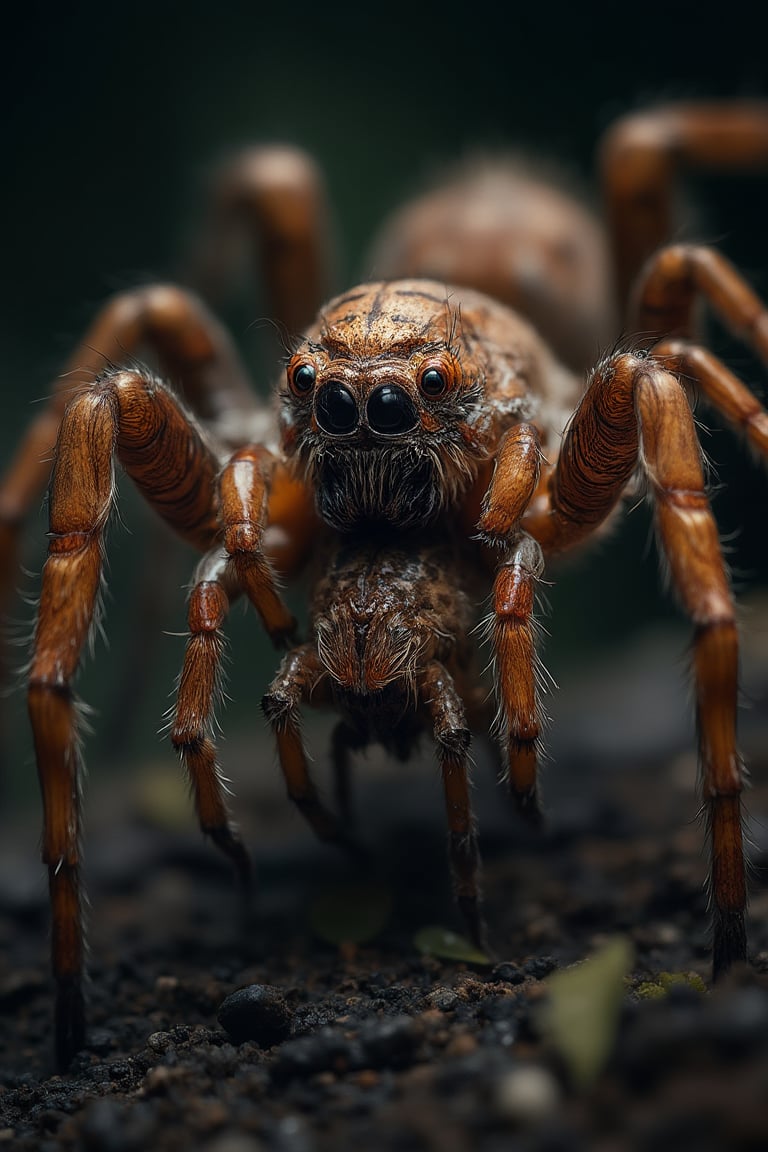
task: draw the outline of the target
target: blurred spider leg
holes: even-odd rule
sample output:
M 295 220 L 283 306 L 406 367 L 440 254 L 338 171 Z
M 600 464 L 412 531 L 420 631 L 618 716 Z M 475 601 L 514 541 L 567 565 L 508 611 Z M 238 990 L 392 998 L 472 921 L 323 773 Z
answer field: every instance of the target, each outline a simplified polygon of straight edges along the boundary
M 219 303 L 241 270 L 245 237 L 258 256 L 257 281 L 266 283 L 267 315 L 274 318 L 288 336 L 299 334 L 313 320 L 329 291 L 328 215 L 323 177 L 314 162 L 304 151 L 287 145 L 252 148 L 237 155 L 215 175 L 201 240 L 193 254 L 189 276 L 206 298 Z
M 295 640 L 296 621 L 283 602 L 277 590 L 275 574 L 262 549 L 262 540 L 267 513 L 271 479 L 276 459 L 268 449 L 260 446 L 248 446 L 235 453 L 224 468 L 220 481 L 222 526 L 224 533 L 224 546 L 231 559 L 238 583 L 256 609 L 268 634 L 277 647 Z
M 638 281 L 634 303 L 635 318 L 632 325 L 645 336 L 692 338 L 696 333 L 696 306 L 703 298 L 734 335 L 754 349 L 764 363 L 768 365 L 768 311 L 763 302 L 728 259 L 714 249 L 701 245 L 679 244 L 662 249 L 647 262 Z
M 286 655 L 277 674 L 262 701 L 262 708 L 275 736 L 280 764 L 286 783 L 288 795 L 321 840 L 333 842 L 353 851 L 359 851 L 336 817 L 324 804 L 310 775 L 301 734 L 299 709 L 302 702 L 308 702 L 324 671 L 314 644 L 308 643 L 294 649 Z
M 178 404 L 161 384 L 136 372 L 113 372 L 102 377 L 72 401 L 65 413 L 60 432 L 50 494 L 49 556 L 45 566 L 30 672 L 28 700 L 44 808 L 43 859 L 48 866 L 52 916 L 52 964 L 57 987 L 56 1046 L 59 1065 L 65 1068 L 84 1040 L 84 1014 L 82 989 L 83 945 L 79 875 L 79 808 L 80 762 L 76 703 L 72 685 L 83 647 L 92 632 L 101 580 L 103 536 L 113 499 L 115 447 L 125 467 L 150 502 L 177 532 L 204 551 L 212 545 L 217 529 L 214 495 L 218 462 Z
M 470 734 L 463 705 L 450 674 L 440 662 L 433 660 L 426 665 L 419 684 L 419 693 L 431 716 L 442 776 L 449 830 L 449 859 L 455 897 L 473 942 L 481 949 L 485 948 L 485 927 L 481 913 L 478 887 L 479 853 L 471 805 L 469 777 L 469 754 Z
M 595 371 L 586 393 L 568 429 L 551 483 L 549 511 L 523 521 L 547 552 L 563 550 L 583 540 L 612 510 L 640 459 L 655 500 L 656 529 L 674 588 L 695 628 L 693 666 L 698 724 L 702 790 L 711 832 L 711 887 L 714 915 L 713 975 L 716 979 L 734 963 L 746 959 L 745 911 L 746 888 L 741 817 L 742 766 L 736 747 L 738 641 L 733 602 L 714 519 L 706 495 L 700 449 L 688 401 L 679 380 L 651 360 L 628 354 L 611 357 Z
M 79 392 L 87 390 L 108 366 L 124 362 L 139 352 L 155 352 L 164 372 L 181 386 L 184 397 L 198 415 L 215 422 L 234 409 L 240 429 L 245 415 L 256 413 L 257 402 L 229 336 L 197 298 L 172 286 L 155 285 L 117 295 L 103 308 L 68 361 L 47 402 L 29 426 L 16 453 L 0 482 L 0 614 L 6 615 L 19 574 L 19 541 L 25 518 L 41 496 L 49 480 L 54 446 L 67 403 Z M 157 633 L 153 625 L 163 597 L 163 564 L 152 569 L 152 589 L 139 594 L 146 609 L 138 615 L 136 635 L 117 698 L 121 703 L 119 716 L 106 727 L 119 728 L 126 713 L 125 700 L 136 698 L 144 678 L 136 673 L 144 666 L 148 649 Z
M 79 392 L 85 390 L 108 368 L 147 350 L 157 353 L 164 373 L 180 385 L 183 397 L 199 417 L 213 420 L 232 407 L 240 413 L 253 410 L 258 405 L 228 334 L 197 298 L 173 286 L 155 285 L 119 294 L 105 305 L 71 356 L 54 385 L 49 400 L 30 425 L 0 485 L 0 527 L 5 538 L 17 531 L 30 507 L 41 497 L 50 476 L 52 455 L 63 414 L 69 401 Z M 0 553 L 5 561 L 9 554 L 4 542 Z
M 615 262 L 615 281 L 622 307 L 626 307 L 636 275 L 647 258 L 671 237 L 675 231 L 674 205 L 678 175 L 685 168 L 704 168 L 720 171 L 747 171 L 768 167 L 768 104 L 757 101 L 683 103 L 631 114 L 616 122 L 603 141 L 600 159 L 605 203 Z
M 229 609 L 230 594 L 237 595 L 233 578 L 228 576 L 229 557 L 224 550 L 217 548 L 204 558 L 197 570 L 196 581 L 189 599 L 188 620 L 190 632 L 179 682 L 171 739 L 184 764 L 192 787 L 200 828 L 233 862 L 240 882 L 246 887 L 250 881 L 250 860 L 237 831 L 231 822 L 211 731 L 214 710 L 220 690 L 224 644 L 222 628 Z
M 763 457 L 768 457 L 768 413 L 755 396 L 723 363 L 706 348 L 679 340 L 665 340 L 654 347 L 654 358 L 661 361 L 668 369 L 691 380 L 709 403 L 729 421 L 735 429 L 744 434 L 749 444 Z
M 502 747 L 504 775 L 518 810 L 532 823 L 540 822 L 537 788 L 537 748 L 539 737 L 539 710 L 536 687 L 537 662 L 533 614 L 535 585 L 543 570 L 543 561 L 538 544 L 519 530 L 520 522 L 539 485 L 541 454 L 538 432 L 532 426 L 521 424 L 510 430 L 502 440 L 492 481 L 483 503 L 482 515 L 478 525 L 483 542 L 505 546 L 505 555 L 496 575 L 493 597 L 493 612 L 490 621 L 499 712 L 496 724 Z

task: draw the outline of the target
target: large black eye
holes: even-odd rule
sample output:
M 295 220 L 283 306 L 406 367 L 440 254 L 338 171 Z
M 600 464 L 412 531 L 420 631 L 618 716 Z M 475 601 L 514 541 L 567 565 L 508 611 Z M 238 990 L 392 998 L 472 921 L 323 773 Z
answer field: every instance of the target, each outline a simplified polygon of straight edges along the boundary
M 290 381 L 294 392 L 300 395 L 305 395 L 312 391 L 316 378 L 316 370 L 311 364 L 298 364 L 290 373 Z
M 347 435 L 356 430 L 359 420 L 357 404 L 351 393 L 338 381 L 329 381 L 321 387 L 315 398 L 315 414 L 318 425 L 326 432 L 332 435 Z
M 426 370 L 421 377 L 420 382 L 420 388 L 424 395 L 434 398 L 443 395 L 449 386 L 445 374 L 438 369 L 433 367 Z
M 414 428 L 418 422 L 418 414 L 408 394 L 398 385 L 384 385 L 375 389 L 369 397 L 366 408 L 367 421 L 371 430 L 381 435 L 396 436 L 407 432 Z

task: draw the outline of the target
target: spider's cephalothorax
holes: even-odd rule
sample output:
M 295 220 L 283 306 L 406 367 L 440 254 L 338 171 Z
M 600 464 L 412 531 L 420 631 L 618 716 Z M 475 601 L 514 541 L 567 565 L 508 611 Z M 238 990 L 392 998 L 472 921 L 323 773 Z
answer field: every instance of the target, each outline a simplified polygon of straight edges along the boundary
M 333 300 L 289 362 L 281 407 L 282 447 L 314 489 L 318 512 L 326 523 L 343 531 L 379 523 L 402 529 L 428 524 L 447 506 L 454 504 L 476 477 L 480 463 L 488 459 L 509 416 L 528 419 L 539 410 L 544 383 L 538 379 L 527 342 L 531 334 L 523 323 L 510 329 L 507 313 L 476 293 L 452 289 L 432 280 L 374 283 Z M 496 320 L 498 339 L 487 338 Z M 495 383 L 490 391 L 486 382 L 489 375 Z

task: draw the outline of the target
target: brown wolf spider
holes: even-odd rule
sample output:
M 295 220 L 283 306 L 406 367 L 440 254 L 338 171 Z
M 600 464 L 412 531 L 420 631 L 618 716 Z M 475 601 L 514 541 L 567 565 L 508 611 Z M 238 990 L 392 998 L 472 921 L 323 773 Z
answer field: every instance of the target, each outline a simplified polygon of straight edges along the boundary
M 377 280 L 348 290 L 320 308 L 324 263 L 322 190 L 315 168 L 296 150 L 264 148 L 237 160 L 218 183 L 203 264 L 209 284 L 226 278 L 232 238 L 247 224 L 258 230 L 274 317 L 297 339 L 277 396 L 277 419 L 256 400 L 226 333 L 197 298 L 176 287 L 153 287 L 121 295 L 108 304 L 69 362 L 69 372 L 28 434 L 0 489 L 5 573 L 13 570 L 14 545 L 23 516 L 47 479 L 50 448 L 57 439 L 50 493 L 50 530 L 29 679 L 29 703 L 44 805 L 43 858 L 49 869 L 58 1059 L 64 1067 L 84 1042 L 83 951 L 78 843 L 80 764 L 73 679 L 94 623 L 102 574 L 102 539 L 113 501 L 115 456 L 155 511 L 202 554 L 189 600 L 189 635 L 170 736 L 189 774 L 201 827 L 248 878 L 248 854 L 229 820 L 211 730 L 227 612 L 234 597 L 247 595 L 275 644 L 290 648 L 263 702 L 290 797 L 321 838 L 348 843 L 343 802 L 350 752 L 375 739 L 403 757 L 425 725 L 434 735 L 444 786 L 454 889 L 473 939 L 482 942 L 477 848 L 468 781 L 469 732 L 488 730 L 489 720 L 473 657 L 477 607 L 493 577 L 492 608 L 487 625 L 495 671 L 498 734 L 505 780 L 524 813 L 535 819 L 540 716 L 533 620 L 536 585 L 548 560 L 590 540 L 615 515 L 638 472 L 654 496 L 656 528 L 674 589 L 695 628 L 693 666 L 704 804 L 710 833 L 715 977 L 746 957 L 744 864 L 741 819 L 742 766 L 736 747 L 737 639 L 733 601 L 709 502 L 685 380 L 766 455 L 768 416 L 749 390 L 694 338 L 693 309 L 701 297 L 767 361 L 768 314 L 740 276 L 716 251 L 693 246 L 664 247 L 677 164 L 753 167 L 768 161 L 768 107 L 750 104 L 676 106 L 626 118 L 613 128 L 601 150 L 610 236 L 570 197 L 501 162 L 471 170 L 406 208 L 384 229 L 373 263 Z M 304 703 L 331 703 L 342 715 L 332 743 L 342 815 L 326 807 L 309 774 L 298 719 Z M 308 641 L 300 644 L 277 585 L 296 576 L 312 556 L 316 561 Z M 596 356 L 612 339 L 632 287 L 627 330 L 653 335 L 638 350 Z M 126 360 L 142 348 L 153 352 L 180 395 L 153 375 Z

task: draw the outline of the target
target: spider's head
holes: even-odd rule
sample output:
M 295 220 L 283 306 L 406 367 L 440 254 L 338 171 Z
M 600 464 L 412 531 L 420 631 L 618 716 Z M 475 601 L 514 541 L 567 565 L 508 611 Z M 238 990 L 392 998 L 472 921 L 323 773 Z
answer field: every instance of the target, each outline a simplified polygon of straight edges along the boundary
M 485 368 L 467 336 L 461 315 L 439 283 L 413 280 L 364 285 L 332 301 L 289 362 L 281 400 L 282 447 L 315 490 L 319 515 L 333 526 L 346 531 L 361 523 L 383 523 L 402 528 L 428 523 L 472 482 L 479 464 L 489 454 L 491 421 L 484 399 Z

